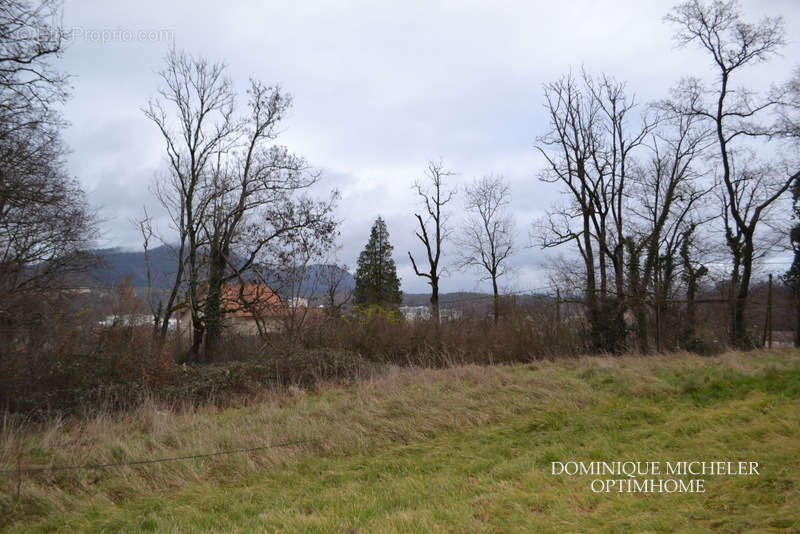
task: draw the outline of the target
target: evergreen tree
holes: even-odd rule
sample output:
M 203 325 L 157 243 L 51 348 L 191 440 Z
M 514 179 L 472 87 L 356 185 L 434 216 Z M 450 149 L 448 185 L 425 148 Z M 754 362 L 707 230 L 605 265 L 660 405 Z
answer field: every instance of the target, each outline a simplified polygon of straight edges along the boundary
M 393 248 L 388 240 L 389 236 L 385 223 L 382 218 L 378 217 L 372 227 L 369 240 L 365 248 L 361 253 L 358 260 L 356 274 L 356 284 L 354 294 L 354 303 L 359 306 L 367 306 L 374 305 L 394 307 L 400 304 L 402 300 L 402 294 L 400 290 L 400 282 L 397 276 L 395 263 L 391 255 Z

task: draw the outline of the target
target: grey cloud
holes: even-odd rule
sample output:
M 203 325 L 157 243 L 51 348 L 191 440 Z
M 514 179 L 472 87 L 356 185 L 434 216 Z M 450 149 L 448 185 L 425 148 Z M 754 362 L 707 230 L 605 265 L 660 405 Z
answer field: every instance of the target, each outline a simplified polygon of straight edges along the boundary
M 410 185 L 421 175 L 428 159 L 439 159 L 459 174 L 451 182 L 458 187 L 488 172 L 502 173 L 511 181 L 518 236 L 517 273 L 506 283 L 517 288 L 536 287 L 547 281 L 540 265 L 549 254 L 526 246 L 528 224 L 559 196 L 554 188 L 535 180 L 542 161 L 531 147 L 547 125 L 542 110 L 542 84 L 582 65 L 594 72 L 605 71 L 625 81 L 644 103 L 667 96 L 669 88 L 682 76 L 708 72 L 707 59 L 695 50 L 673 50 L 670 28 L 660 20 L 675 1 L 642 2 L 637 0 L 557 2 L 332 2 L 257 1 L 227 3 L 143 1 L 135 4 L 69 0 L 65 4 L 65 26 L 98 29 L 168 29 L 174 32 L 175 44 L 196 54 L 226 61 L 237 86 L 244 91 L 248 75 L 279 84 L 295 96 L 295 105 L 280 141 L 325 171 L 317 193 L 336 188 L 343 194 L 338 212 L 343 221 L 341 260 L 353 267 L 376 215 L 386 217 L 405 291 L 425 291 L 424 281 L 411 274 L 406 251 L 419 251 L 414 236 L 413 208 L 418 207 Z M 170 43 L 164 41 L 96 43 L 76 40 L 64 56 L 63 68 L 74 75 L 74 96 L 64 110 L 72 125 L 66 137 L 73 150 L 69 166 L 110 216 L 105 226 L 107 243 L 133 247 L 141 245 L 127 219 L 145 204 L 156 213 L 158 209 L 147 188 L 154 174 L 164 168 L 163 147 L 155 129 L 139 111 L 159 85 L 155 74 Z M 761 88 L 788 75 L 800 53 L 800 45 L 792 41 L 784 51 L 784 57 L 752 71 L 751 80 Z M 749 15 L 783 14 L 790 38 L 800 26 L 800 3 L 788 0 L 767 3 L 750 0 L 743 4 Z M 445 291 L 476 288 L 477 273 L 453 271 L 443 285 Z M 457 198 L 455 223 L 462 206 Z M 452 249 L 445 259 L 452 264 Z

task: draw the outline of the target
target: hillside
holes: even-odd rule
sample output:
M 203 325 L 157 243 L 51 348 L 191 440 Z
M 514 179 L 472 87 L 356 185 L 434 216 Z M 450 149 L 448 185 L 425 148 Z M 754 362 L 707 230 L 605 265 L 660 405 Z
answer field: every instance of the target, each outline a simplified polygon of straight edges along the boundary
M 119 283 L 125 276 L 130 276 L 131 284 L 137 288 L 147 287 L 147 269 L 144 252 L 125 251 L 117 248 L 95 250 L 99 258 L 97 266 L 92 269 L 89 276 L 90 283 L 103 287 L 109 287 Z M 300 290 L 303 297 L 311 297 L 325 295 L 329 286 L 328 270 L 334 269 L 342 276 L 340 285 L 341 291 L 348 291 L 355 287 L 355 281 L 352 275 L 336 266 L 320 264 L 308 265 Z M 169 247 L 163 245 L 149 251 L 153 288 L 158 290 L 170 288 L 176 271 L 175 256 Z M 279 293 L 284 294 L 292 291 L 282 287 L 280 273 L 272 272 L 268 280 L 269 284 Z
M 456 291 L 458 292 L 440 293 L 439 298 L 440 306 L 445 308 L 450 307 L 470 307 L 491 308 L 493 298 L 491 293 Z M 555 299 L 551 296 L 540 294 L 514 294 L 510 295 L 502 294 L 500 298 L 505 300 L 513 297 L 516 306 L 535 306 L 545 302 L 551 302 Z M 403 305 L 410 306 L 427 306 L 430 302 L 430 293 L 403 293 Z
M 91 270 L 89 278 L 91 283 L 101 287 L 110 287 L 118 283 L 126 276 L 130 276 L 131 284 L 137 288 L 147 287 L 147 274 L 144 253 L 140 251 L 127 251 L 117 248 L 95 250 L 100 260 L 95 268 Z M 302 296 L 309 298 L 324 296 L 329 288 L 327 273 L 329 269 L 337 269 L 342 277 L 339 291 L 351 291 L 355 286 L 355 278 L 348 272 L 342 272 L 338 267 L 321 264 L 313 264 L 308 267 L 301 288 Z M 149 251 L 153 286 L 157 290 L 170 288 L 175 272 L 175 258 L 173 252 L 166 246 L 162 245 Z M 491 306 L 491 295 L 477 292 L 453 292 L 440 294 L 440 304 L 444 307 L 468 304 L 474 307 Z M 424 306 L 429 304 L 430 295 L 426 293 L 403 293 L 403 306 Z M 289 293 L 281 288 L 281 276 L 277 273 L 273 273 L 269 282 L 279 293 Z M 535 297 L 523 296 L 516 297 L 525 303 L 536 301 Z
M 139 288 L 147 286 L 147 275 L 145 257 L 142 251 L 135 252 L 114 248 L 95 250 L 99 258 L 98 264 L 91 272 L 92 278 L 99 285 L 106 287 L 115 285 L 126 276 L 130 276 L 132 285 Z M 153 287 L 159 289 L 169 288 L 171 283 L 170 278 L 174 277 L 176 270 L 174 253 L 167 247 L 162 245 L 149 251 Z

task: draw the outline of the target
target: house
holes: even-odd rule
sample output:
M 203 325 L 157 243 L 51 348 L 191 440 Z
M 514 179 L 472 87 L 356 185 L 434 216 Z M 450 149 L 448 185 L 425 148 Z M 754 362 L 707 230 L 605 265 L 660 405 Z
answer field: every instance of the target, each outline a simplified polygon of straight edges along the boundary
M 289 306 L 270 288 L 266 284 L 227 284 L 222 286 L 221 299 L 222 320 L 224 331 L 241 335 L 258 335 L 260 331 L 269 332 L 277 332 L 283 330 L 283 323 L 290 311 Z M 182 337 L 190 338 L 192 334 L 191 311 L 187 308 L 183 308 L 177 312 L 177 328 Z
M 153 315 L 151 314 L 132 313 L 128 314 L 116 314 L 108 315 L 98 322 L 99 325 L 105 327 L 122 326 L 127 327 L 152 326 L 154 322 Z
M 307 298 L 299 297 L 293 297 L 288 300 L 289 305 L 292 309 L 301 308 L 306 308 L 309 306 L 309 302 Z
M 426 320 L 430 319 L 431 314 L 428 306 L 400 306 L 399 310 L 403 315 L 406 321 L 411 321 Z
M 403 315 L 406 321 L 412 322 L 414 321 L 429 320 L 431 317 L 431 311 L 429 306 L 400 306 L 399 310 Z M 454 308 L 440 308 L 439 313 L 440 321 L 457 320 L 462 318 L 462 311 Z
M 785 330 L 781 331 L 772 331 L 772 348 L 789 348 L 794 347 L 794 331 L 790 330 Z

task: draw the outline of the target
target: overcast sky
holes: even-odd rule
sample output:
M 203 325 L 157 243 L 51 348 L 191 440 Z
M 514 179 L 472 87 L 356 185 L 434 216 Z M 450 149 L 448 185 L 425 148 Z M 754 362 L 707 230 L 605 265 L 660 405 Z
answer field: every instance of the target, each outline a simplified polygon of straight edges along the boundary
M 163 141 L 141 110 L 158 86 L 157 72 L 170 45 L 225 63 L 237 87 L 243 92 L 250 76 L 281 86 L 294 96 L 294 106 L 279 140 L 323 172 L 322 189 L 342 192 L 337 214 L 342 219 L 340 260 L 353 268 L 377 214 L 387 222 L 404 291 L 421 293 L 428 286 L 412 272 L 406 251 L 423 252 L 415 241 L 413 211 L 418 205 L 411 187 L 431 158 L 457 173 L 449 184 L 460 189 L 472 179 L 488 173 L 503 174 L 511 184 L 517 232 L 516 272 L 502 284 L 508 289 L 522 290 L 546 284 L 540 249 L 528 247 L 528 226 L 558 196 L 554 185 L 542 184 L 535 179 L 542 162 L 533 149 L 535 138 L 546 131 L 541 85 L 583 65 L 592 72 L 605 72 L 625 81 L 641 103 L 663 98 L 682 75 L 714 76 L 706 57 L 693 48 L 674 49 L 671 28 L 661 19 L 675 2 L 631 0 L 385 2 L 365 1 L 153 1 L 125 2 L 65 0 L 64 24 L 74 35 L 60 66 L 72 75 L 73 95 L 64 112 L 71 125 L 65 137 L 72 150 L 70 172 L 80 179 L 105 220 L 102 246 L 141 247 L 141 240 L 130 221 L 144 206 L 158 214 L 157 205 L 148 189 L 155 175 L 165 169 Z M 800 4 L 797 0 L 743 1 L 743 8 L 751 20 L 766 15 L 784 16 L 789 42 L 780 58 L 749 72 L 755 87 L 785 79 L 800 62 Z M 486 289 L 476 273 L 452 271 L 441 283 L 442 291 Z M 463 193 L 453 202 L 455 225 L 462 210 Z M 455 260 L 453 245 L 444 250 L 446 263 Z

